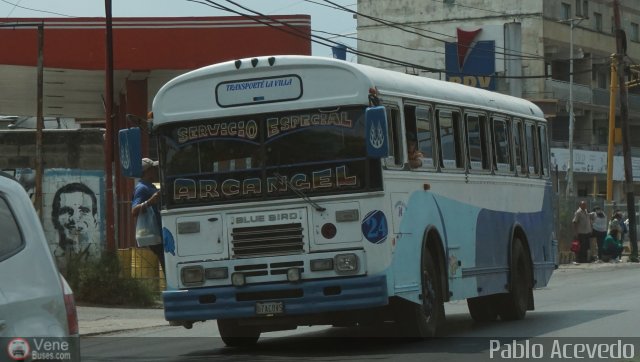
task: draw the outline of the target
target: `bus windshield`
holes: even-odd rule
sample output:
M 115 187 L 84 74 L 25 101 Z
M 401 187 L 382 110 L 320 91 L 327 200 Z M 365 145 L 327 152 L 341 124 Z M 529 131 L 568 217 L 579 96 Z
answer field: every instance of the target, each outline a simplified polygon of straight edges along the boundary
M 245 201 L 289 197 L 297 197 L 294 191 L 300 191 L 309 196 L 382 190 L 381 172 L 379 161 L 366 159 L 364 106 L 326 110 L 312 110 L 293 112 L 264 114 L 218 119 L 212 119 L 170 124 L 158 130 L 160 153 L 163 157 L 163 191 L 168 208 L 191 205 Z

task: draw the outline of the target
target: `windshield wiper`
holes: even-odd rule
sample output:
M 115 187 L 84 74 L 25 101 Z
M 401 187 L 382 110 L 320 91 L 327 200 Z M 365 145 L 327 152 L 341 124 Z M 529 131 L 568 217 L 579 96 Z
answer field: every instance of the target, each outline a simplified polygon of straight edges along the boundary
M 323 212 L 327 210 L 312 200 L 298 188 L 292 184 L 290 180 L 286 177 L 279 174 L 279 173 L 275 172 L 274 174 L 279 180 L 283 184 L 287 185 L 296 195 L 304 200 L 313 207 L 314 207 L 316 211 Z

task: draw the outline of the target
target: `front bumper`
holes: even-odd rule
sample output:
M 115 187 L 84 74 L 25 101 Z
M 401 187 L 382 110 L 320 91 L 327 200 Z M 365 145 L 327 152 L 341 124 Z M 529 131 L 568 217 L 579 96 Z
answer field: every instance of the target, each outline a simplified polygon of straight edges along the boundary
M 388 295 L 385 275 L 325 279 L 321 280 L 308 280 L 298 283 L 275 283 L 251 285 L 240 287 L 229 286 L 167 291 L 162 292 L 166 321 L 194 321 L 218 319 L 259 317 L 256 313 L 256 302 L 264 302 L 275 301 L 284 303 L 284 312 L 281 316 L 299 316 L 346 310 L 363 309 L 381 306 L 388 304 Z

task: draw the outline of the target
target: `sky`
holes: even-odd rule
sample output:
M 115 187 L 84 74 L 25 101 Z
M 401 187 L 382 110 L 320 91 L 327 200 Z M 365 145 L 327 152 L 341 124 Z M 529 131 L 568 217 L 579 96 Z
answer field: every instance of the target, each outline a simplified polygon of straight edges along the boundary
M 356 40 L 343 37 L 336 37 L 322 32 L 345 35 L 355 38 L 356 22 L 351 13 L 325 6 L 332 6 L 322 0 L 235 0 L 236 3 L 266 15 L 311 14 L 312 34 L 320 36 L 343 43 L 351 47 L 356 47 Z M 58 17 L 105 17 L 105 0 L 0 0 L 0 18 L 35 18 Z M 226 16 L 236 16 L 236 14 L 213 8 L 204 4 L 207 0 L 196 0 L 197 2 L 185 0 L 112 0 L 112 17 L 151 17 Z M 312 48 L 312 55 L 331 57 L 333 52 L 330 47 L 313 43 Z M 334 3 L 356 10 L 357 0 L 330 0 Z M 246 13 L 246 11 L 237 7 L 225 0 L 212 0 L 216 3 Z M 348 55 L 347 60 L 353 61 L 354 55 Z

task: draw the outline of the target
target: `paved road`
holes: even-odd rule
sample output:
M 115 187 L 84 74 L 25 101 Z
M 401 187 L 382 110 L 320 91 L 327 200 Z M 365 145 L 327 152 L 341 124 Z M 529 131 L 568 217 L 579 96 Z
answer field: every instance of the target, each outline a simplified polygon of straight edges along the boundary
M 133 330 L 82 339 L 83 361 L 108 361 L 128 358 L 138 361 L 198 361 L 202 360 L 273 361 L 308 359 L 321 361 L 424 360 L 451 361 L 488 360 L 489 340 L 504 336 L 509 341 L 524 341 L 531 337 L 552 341 L 562 337 L 564 341 L 571 341 L 570 337 L 580 337 L 581 341 L 597 342 L 609 337 L 621 337 L 623 342 L 636 343 L 629 337 L 640 337 L 640 264 L 600 264 L 598 265 L 566 266 L 556 271 L 548 287 L 535 292 L 536 311 L 529 313 L 524 321 L 483 324 L 473 323 L 468 314 L 465 301 L 447 303 L 447 338 L 413 343 L 389 338 L 379 338 L 379 330 L 316 327 L 265 335 L 256 349 L 248 351 L 226 348 L 218 336 L 215 322 L 198 323 L 190 331 L 180 327 L 163 326 Z M 640 355 L 640 344 L 635 349 Z

